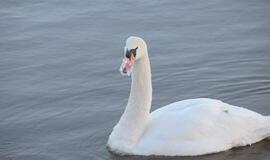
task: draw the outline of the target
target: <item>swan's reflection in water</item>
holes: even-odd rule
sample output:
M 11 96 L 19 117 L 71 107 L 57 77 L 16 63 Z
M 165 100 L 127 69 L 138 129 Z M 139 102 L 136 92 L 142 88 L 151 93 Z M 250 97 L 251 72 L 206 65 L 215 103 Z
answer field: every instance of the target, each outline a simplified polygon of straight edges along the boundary
M 262 141 L 249 146 L 234 148 L 232 149 L 227 151 L 214 154 L 205 155 L 201 156 L 187 157 L 173 157 L 153 156 L 147 156 L 149 157 L 141 156 L 123 156 L 117 155 L 113 153 L 110 153 L 110 158 L 113 160 L 269 160 L 270 152 L 270 139 L 266 139 Z

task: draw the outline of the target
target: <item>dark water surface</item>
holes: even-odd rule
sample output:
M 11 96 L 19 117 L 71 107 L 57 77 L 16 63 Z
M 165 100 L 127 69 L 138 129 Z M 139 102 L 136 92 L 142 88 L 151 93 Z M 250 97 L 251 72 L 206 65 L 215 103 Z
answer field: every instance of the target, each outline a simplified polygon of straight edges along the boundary
M 8 0 L 0 2 L 0 136 L 0 160 L 75 160 L 136 159 L 215 160 L 270 160 L 270 140 L 265 140 L 250 147 L 243 147 L 216 154 L 197 157 L 175 157 L 171 158 L 159 157 L 123 157 L 109 154 L 104 146 L 113 127 L 119 119 L 123 111 L 129 95 L 130 78 L 120 76 L 118 69 L 122 60 L 124 43 L 128 36 L 135 35 L 143 37 L 148 44 L 152 68 L 153 88 L 153 110 L 175 101 L 191 98 L 206 97 L 219 99 L 231 104 L 245 107 L 265 115 L 270 115 L 270 1 L 266 0 L 255 1 L 251 0 L 211 0 L 207 1 L 183 0 L 176 2 L 162 2 L 155 0 L 141 1 L 110 1 L 94 0 L 90 1 L 54 0 L 41 1 L 37 0 Z

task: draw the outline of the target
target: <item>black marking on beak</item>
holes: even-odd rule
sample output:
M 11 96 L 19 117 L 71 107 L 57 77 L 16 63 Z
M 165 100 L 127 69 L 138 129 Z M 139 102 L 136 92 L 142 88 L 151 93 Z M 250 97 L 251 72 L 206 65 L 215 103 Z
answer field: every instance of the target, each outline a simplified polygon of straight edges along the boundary
M 126 53 L 126 57 L 130 59 L 131 59 L 131 54 L 135 55 L 133 56 L 136 57 L 136 50 L 139 48 L 137 47 L 134 49 L 128 50 L 127 48 Z
M 126 67 L 124 67 L 122 72 L 126 74 L 127 72 Z

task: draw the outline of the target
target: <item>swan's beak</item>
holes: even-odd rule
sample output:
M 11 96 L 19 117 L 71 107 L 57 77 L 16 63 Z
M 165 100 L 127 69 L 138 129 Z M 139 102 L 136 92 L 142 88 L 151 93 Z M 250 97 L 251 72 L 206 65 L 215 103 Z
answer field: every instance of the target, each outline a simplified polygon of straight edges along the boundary
M 132 72 L 134 59 L 135 58 L 133 54 L 131 54 L 130 58 L 126 58 L 126 57 L 124 58 L 122 63 L 120 67 L 120 72 L 123 76 L 124 75 L 130 76 Z

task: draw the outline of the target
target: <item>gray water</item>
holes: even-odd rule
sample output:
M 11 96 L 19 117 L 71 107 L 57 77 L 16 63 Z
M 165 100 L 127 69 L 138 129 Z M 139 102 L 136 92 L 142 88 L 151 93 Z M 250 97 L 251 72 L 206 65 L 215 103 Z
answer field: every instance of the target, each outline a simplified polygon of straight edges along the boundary
M 123 57 L 123 50 L 126 38 L 131 35 L 142 36 L 147 43 L 151 62 L 153 86 L 153 96 L 152 111 L 173 102 L 185 99 L 201 97 L 215 98 L 234 105 L 245 107 L 265 115 L 270 115 L 270 1 L 264 0 L 257 1 L 249 0 L 210 0 L 206 1 L 186 0 L 166 2 L 155 0 L 141 1 L 110 1 L 94 0 L 90 1 L 60 0 L 56 1 L 52 0 L 9 0 L 0 2 L 0 138 L 0 160 L 78 160 L 133 159 L 218 160 L 270 160 L 270 140 L 265 140 L 251 146 L 243 147 L 216 154 L 196 157 L 150 157 L 122 156 L 111 154 L 105 148 L 107 139 L 113 127 L 118 121 L 128 100 L 130 85 L 130 78 L 122 77 L 118 70 Z

